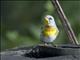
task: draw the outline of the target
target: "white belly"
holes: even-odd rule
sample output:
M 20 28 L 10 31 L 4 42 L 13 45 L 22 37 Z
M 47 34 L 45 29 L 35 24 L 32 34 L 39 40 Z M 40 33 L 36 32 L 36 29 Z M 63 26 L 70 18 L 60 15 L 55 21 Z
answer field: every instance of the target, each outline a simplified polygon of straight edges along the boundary
M 46 43 L 53 42 L 56 38 L 56 36 L 52 36 L 46 37 L 41 35 L 41 41 L 45 42 Z

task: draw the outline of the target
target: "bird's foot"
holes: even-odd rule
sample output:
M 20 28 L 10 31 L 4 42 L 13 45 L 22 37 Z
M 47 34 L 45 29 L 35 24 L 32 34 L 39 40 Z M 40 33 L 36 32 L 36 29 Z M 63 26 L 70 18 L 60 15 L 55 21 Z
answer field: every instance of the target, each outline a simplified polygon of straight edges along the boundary
M 53 47 L 57 47 L 57 45 L 53 44 Z

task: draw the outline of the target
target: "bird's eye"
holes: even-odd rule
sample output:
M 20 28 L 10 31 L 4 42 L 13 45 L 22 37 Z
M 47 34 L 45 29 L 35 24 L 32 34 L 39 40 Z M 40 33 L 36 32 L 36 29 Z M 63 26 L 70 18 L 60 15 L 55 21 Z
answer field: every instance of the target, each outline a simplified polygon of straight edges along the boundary
M 52 20 L 52 18 L 49 18 L 49 20 Z

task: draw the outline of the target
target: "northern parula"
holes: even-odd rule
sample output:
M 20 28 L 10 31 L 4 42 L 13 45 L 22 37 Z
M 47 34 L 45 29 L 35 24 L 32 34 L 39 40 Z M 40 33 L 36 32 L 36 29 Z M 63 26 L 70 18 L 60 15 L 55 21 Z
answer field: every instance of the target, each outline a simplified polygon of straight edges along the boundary
M 50 15 L 46 15 L 42 21 L 42 27 L 41 31 L 40 40 L 46 44 L 53 42 L 55 40 L 59 33 L 59 31 L 56 25 L 54 18 Z

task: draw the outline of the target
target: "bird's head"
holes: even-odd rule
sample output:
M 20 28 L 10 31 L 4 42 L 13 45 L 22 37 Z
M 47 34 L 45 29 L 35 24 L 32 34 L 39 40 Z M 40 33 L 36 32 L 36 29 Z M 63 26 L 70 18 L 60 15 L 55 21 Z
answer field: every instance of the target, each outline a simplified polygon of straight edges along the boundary
M 55 22 L 54 19 L 51 15 L 47 15 L 45 16 L 43 21 L 44 25 L 51 26 L 55 26 Z

